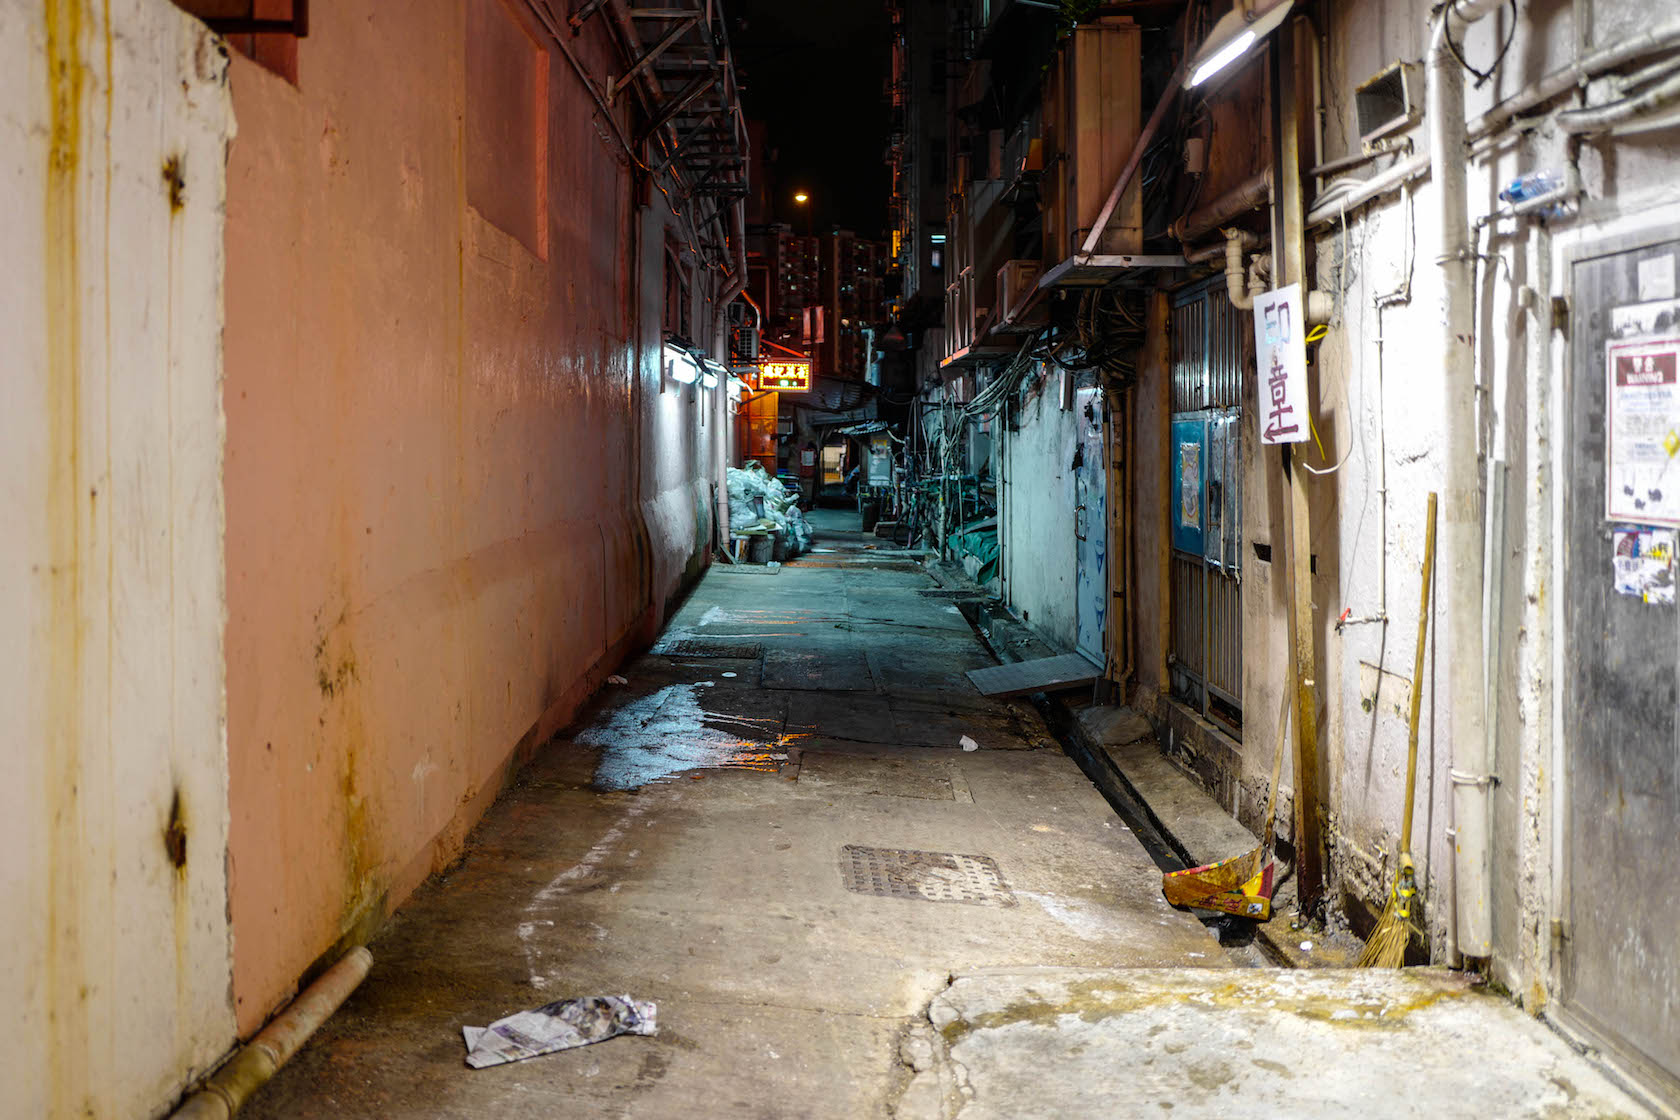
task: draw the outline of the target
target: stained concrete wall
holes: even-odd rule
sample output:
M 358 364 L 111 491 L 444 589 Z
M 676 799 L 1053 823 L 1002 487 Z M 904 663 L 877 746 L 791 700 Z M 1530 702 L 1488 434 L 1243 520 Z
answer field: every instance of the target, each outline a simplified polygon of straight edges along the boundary
M 1398 839 L 1406 754 L 1405 714 L 1415 642 L 1426 491 L 1444 489 L 1442 385 L 1416 342 L 1440 329 L 1436 238 L 1428 222 L 1434 187 L 1427 179 L 1316 231 L 1317 285 L 1336 295 L 1336 318 L 1319 356 L 1318 426 L 1338 473 L 1313 482 L 1315 514 L 1336 508 L 1335 520 L 1314 530 L 1339 552 L 1330 597 L 1320 603 L 1319 638 L 1328 665 L 1324 674 L 1334 873 L 1345 892 L 1377 901 L 1391 873 Z M 1551 299 L 1568 295 L 1564 252 L 1618 230 L 1673 228 L 1680 218 L 1672 124 L 1666 130 L 1582 145 L 1578 163 L 1587 194 L 1576 217 L 1558 223 L 1500 220 L 1479 232 L 1476 338 L 1484 455 L 1506 463 L 1507 494 L 1503 536 L 1488 573 L 1503 580 L 1503 608 L 1488 634 L 1498 645 L 1492 897 L 1495 973 L 1536 1010 L 1552 999 L 1556 966 L 1548 923 L 1556 913 L 1553 802 L 1560 750 L 1552 730 L 1555 697 L 1553 559 L 1555 442 L 1533 434 L 1557 400 L 1560 371 L 1567 368 L 1568 335 L 1551 333 Z M 1514 28 L 1503 10 L 1471 28 L 1462 43 L 1466 58 L 1483 65 L 1509 40 L 1498 74 L 1483 86 L 1466 79 L 1467 113 L 1472 119 L 1586 51 L 1647 28 L 1649 8 L 1624 1 L 1526 3 Z M 1458 663 L 1446 641 L 1438 580 L 1425 671 L 1415 847 L 1427 879 L 1427 920 L 1438 956 L 1446 946 L 1452 887 L 1448 772 L 1453 755 L 1452 715 L 1436 702 L 1452 672 L 1479 671 Z M 1430 3 L 1373 3 L 1340 5 L 1328 21 L 1326 159 L 1359 149 L 1351 89 L 1396 58 L 1417 59 L 1425 52 Z M 1496 210 L 1501 186 L 1530 170 L 1568 166 L 1570 145 L 1551 124 L 1542 122 L 1491 145 L 1474 145 L 1468 164 L 1471 222 Z M 1345 606 L 1356 616 L 1386 611 L 1390 622 L 1334 630 L 1334 618 Z
M 0 18 L 0 337 L 6 340 L 0 428 L 0 730 L 0 837 L 8 867 L 0 882 L 0 1111 L 8 1116 L 147 1117 L 166 1109 L 184 1083 L 219 1057 L 233 1040 L 224 850 L 227 826 L 223 670 L 222 436 L 220 343 L 223 165 L 231 126 L 224 59 L 216 42 L 164 0 L 3 2 Z
M 1012 415 L 1018 428 L 998 443 L 1002 475 L 1006 482 L 1006 497 L 1000 522 L 1000 542 L 1005 569 L 1005 589 L 1009 606 L 1054 647 L 1071 652 L 1077 645 L 1077 561 L 1075 475 L 1072 465 L 1079 433 L 1075 411 L 1061 408 L 1060 373 L 1041 372 L 1037 383 Z
M 294 86 L 240 57 L 233 62 L 233 96 L 241 127 L 229 159 L 227 311 L 228 692 L 234 990 L 240 1031 L 248 1034 L 291 995 L 310 968 L 362 933 L 460 851 L 463 838 L 516 763 L 560 727 L 706 559 L 710 533 L 707 475 L 717 454 L 699 436 L 700 391 L 660 385 L 663 226 L 680 223 L 658 192 L 634 199 L 629 163 L 574 74 L 521 5 L 500 0 L 435 0 L 398 9 L 370 0 L 316 6 Z M 592 74 L 623 69 L 604 20 L 592 20 L 570 46 Z M 716 271 L 699 268 L 691 285 L 697 318 Z
M 1432 185 L 1426 175 L 1311 234 L 1313 286 L 1333 293 L 1336 310 L 1310 378 L 1323 454 L 1304 444 L 1305 461 L 1327 473 L 1307 477 L 1313 556 L 1313 618 L 1331 891 L 1354 911 L 1379 906 L 1393 879 L 1403 809 L 1408 708 L 1415 648 L 1426 493 L 1444 489 L 1444 385 L 1425 348 L 1441 324 L 1436 239 L 1429 225 Z M 1557 409 L 1568 334 L 1551 331 L 1551 300 L 1568 295 L 1564 253 L 1610 235 L 1674 227 L 1680 217 L 1672 123 L 1649 132 L 1581 145 L 1578 164 L 1588 194 L 1577 217 L 1552 224 L 1503 220 L 1481 233 L 1477 301 L 1477 371 L 1485 392 L 1484 451 L 1508 464 L 1504 537 L 1493 568 L 1504 576 L 1497 692 L 1492 898 L 1496 974 L 1535 1009 L 1554 998 L 1558 959 L 1548 927 L 1557 910 L 1555 775 L 1571 750 L 1552 733 L 1557 697 L 1553 534 L 1561 498 L 1552 486 L 1557 441 L 1535 433 L 1545 411 Z M 1170 615 L 1165 576 L 1166 472 L 1148 466 L 1168 462 L 1163 309 L 1156 307 L 1137 382 L 1134 491 L 1137 661 L 1132 701 L 1200 742 L 1179 757 L 1247 820 L 1257 824 L 1275 742 L 1280 694 L 1288 687 L 1286 549 L 1281 509 L 1289 494 L 1276 454 L 1248 435 L 1244 483 L 1244 726 L 1237 744 L 1164 702 Z M 1525 4 L 1514 29 L 1503 9 L 1470 29 L 1463 45 L 1467 59 L 1485 64 L 1511 39 L 1498 74 L 1480 89 L 1467 78 L 1467 113 L 1472 119 L 1588 49 L 1617 41 L 1649 22 L 1631 2 Z M 1396 59 L 1422 60 L 1431 4 L 1369 1 L 1335 6 L 1324 27 L 1325 144 L 1302 154 L 1303 166 L 1359 151 L 1353 88 Z M 1423 912 L 1437 960 L 1445 956 L 1452 910 L 1449 777 L 1454 745 L 1451 713 L 1435 701 L 1454 672 L 1481 672 L 1458 663 L 1446 641 L 1438 584 L 1426 654 L 1414 849 L 1425 883 Z M 1544 124 L 1474 148 L 1469 163 L 1472 222 L 1496 209 L 1500 187 L 1519 174 L 1569 163 L 1570 147 L 1554 127 Z M 1291 761 L 1286 754 L 1283 798 L 1292 796 Z M 1255 544 L 1271 546 L 1270 562 L 1256 558 Z M 1423 148 L 1422 127 L 1401 134 Z

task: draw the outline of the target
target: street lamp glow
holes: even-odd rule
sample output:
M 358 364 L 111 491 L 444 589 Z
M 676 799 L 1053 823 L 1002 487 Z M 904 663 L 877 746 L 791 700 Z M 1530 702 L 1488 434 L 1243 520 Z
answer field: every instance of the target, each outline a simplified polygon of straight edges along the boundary
M 794 194 L 794 201 L 799 204 L 806 204 L 809 200 L 809 195 L 805 192 L 801 191 Z

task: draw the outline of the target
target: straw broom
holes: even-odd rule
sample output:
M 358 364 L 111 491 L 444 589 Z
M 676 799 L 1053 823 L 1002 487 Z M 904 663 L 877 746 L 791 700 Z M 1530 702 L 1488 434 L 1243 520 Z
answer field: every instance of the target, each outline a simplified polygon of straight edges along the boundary
M 1397 968 L 1402 965 L 1412 929 L 1412 904 L 1417 892 L 1411 845 L 1415 783 L 1417 767 L 1422 680 L 1431 595 L 1436 533 L 1437 493 L 1428 494 L 1426 538 L 1423 564 L 1421 602 L 1410 699 L 1408 755 L 1401 851 L 1396 882 L 1381 916 L 1357 962 L 1358 967 Z

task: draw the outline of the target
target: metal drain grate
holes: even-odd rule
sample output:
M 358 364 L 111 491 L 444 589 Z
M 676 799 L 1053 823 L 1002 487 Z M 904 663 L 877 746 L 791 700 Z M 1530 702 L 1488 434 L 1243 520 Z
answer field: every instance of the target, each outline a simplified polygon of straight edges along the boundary
M 757 659 L 763 654 L 763 646 L 757 643 L 737 644 L 692 640 L 676 640 L 656 646 L 650 652 L 656 655 L 671 657 L 704 657 L 746 659 Z
M 953 902 L 1007 907 L 1017 905 L 995 861 L 987 856 L 845 845 L 841 852 L 841 871 L 845 889 L 860 894 L 937 902 Z

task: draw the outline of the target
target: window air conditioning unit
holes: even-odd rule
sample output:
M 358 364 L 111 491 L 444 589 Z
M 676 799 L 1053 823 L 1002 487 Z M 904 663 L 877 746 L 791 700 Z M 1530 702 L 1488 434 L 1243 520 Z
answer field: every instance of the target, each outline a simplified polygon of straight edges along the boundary
M 1376 141 L 1416 123 L 1422 116 L 1423 83 L 1419 68 L 1415 63 L 1395 62 L 1359 86 L 1355 90 L 1355 107 L 1362 152 L 1370 154 Z

